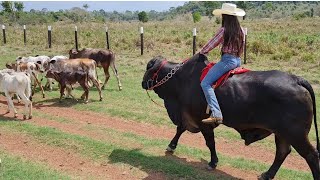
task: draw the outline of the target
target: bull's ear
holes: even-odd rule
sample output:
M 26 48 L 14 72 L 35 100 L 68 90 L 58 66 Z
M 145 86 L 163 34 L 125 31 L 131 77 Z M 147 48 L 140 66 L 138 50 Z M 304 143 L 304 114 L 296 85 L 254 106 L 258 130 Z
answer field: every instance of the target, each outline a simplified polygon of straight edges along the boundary
M 56 63 L 56 60 L 52 60 L 48 63 L 52 64 Z
M 21 60 L 22 58 L 22 56 L 19 56 L 15 59 L 17 60 Z
M 207 60 L 207 56 L 203 54 L 197 53 L 199 54 L 197 54 L 194 56 L 198 56 L 198 61 L 203 62 Z
M 42 64 L 42 62 L 40 61 L 35 62 L 38 64 Z
M 36 55 L 33 57 L 38 57 L 40 55 Z

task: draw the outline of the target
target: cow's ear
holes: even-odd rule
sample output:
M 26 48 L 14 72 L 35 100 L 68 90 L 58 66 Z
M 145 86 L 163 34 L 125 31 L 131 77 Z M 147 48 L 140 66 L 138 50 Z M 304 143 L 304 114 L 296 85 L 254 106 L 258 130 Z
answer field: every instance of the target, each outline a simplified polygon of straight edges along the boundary
M 15 59 L 17 60 L 21 60 L 22 58 L 22 56 L 19 56 Z
M 40 55 L 36 55 L 33 57 L 38 57 Z
M 42 62 L 40 61 L 35 62 L 38 64 L 42 64 Z
M 56 63 L 56 60 L 52 60 L 48 63 L 52 64 Z

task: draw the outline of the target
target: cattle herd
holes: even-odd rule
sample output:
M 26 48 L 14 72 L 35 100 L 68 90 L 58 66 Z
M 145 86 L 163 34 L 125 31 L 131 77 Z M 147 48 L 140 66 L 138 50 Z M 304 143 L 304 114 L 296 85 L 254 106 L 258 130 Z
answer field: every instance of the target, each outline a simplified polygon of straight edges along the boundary
M 69 58 L 61 55 L 52 57 L 46 56 L 36 56 L 22 57 L 20 56 L 16 58 L 15 62 L 9 63 L 6 64 L 6 69 L 0 70 L 0 90 L 5 94 L 8 105 L 7 114 L 11 109 L 14 113 L 14 117 L 17 117 L 17 112 L 13 104 L 13 96 L 16 95 L 19 103 L 22 98 L 25 106 L 23 119 L 32 118 L 32 97 L 38 85 L 41 90 L 42 95 L 45 99 L 45 94 L 44 89 L 52 90 L 52 85 L 54 81 L 58 82 L 60 90 L 60 102 L 63 96 L 70 96 L 74 98 L 71 93 L 74 84 L 79 83 L 84 91 L 83 95 L 81 97 L 86 104 L 88 101 L 89 87 L 93 84 L 98 89 L 100 102 L 102 99 L 101 89 L 103 90 L 108 81 L 110 76 L 109 71 L 109 67 L 110 65 L 117 79 L 119 90 L 123 89 L 122 87 L 115 64 L 115 55 L 111 50 L 86 48 L 81 50 L 73 49 L 69 50 Z M 105 80 L 101 88 L 98 77 L 96 67 L 102 67 L 105 74 Z M 46 84 L 43 87 L 38 75 L 42 74 L 47 80 Z M 67 88 L 67 94 L 63 93 Z

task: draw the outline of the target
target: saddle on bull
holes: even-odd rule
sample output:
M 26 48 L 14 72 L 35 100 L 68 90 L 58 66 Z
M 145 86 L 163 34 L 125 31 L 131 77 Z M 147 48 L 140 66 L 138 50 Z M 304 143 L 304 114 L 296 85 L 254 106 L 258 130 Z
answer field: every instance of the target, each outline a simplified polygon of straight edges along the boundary
M 295 148 L 298 153 L 305 159 L 311 170 L 314 179 L 320 180 L 319 155 L 319 144 L 318 131 L 316 121 L 316 108 L 314 91 L 309 83 L 301 77 L 275 70 L 271 71 L 251 71 L 240 74 L 235 74 L 231 77 L 221 86 L 215 89 L 216 94 L 224 118 L 223 123 L 239 132 L 246 145 L 250 144 L 267 137 L 272 134 L 275 134 L 276 154 L 272 166 L 258 177 L 260 179 L 273 179 L 283 162 L 291 151 L 291 147 Z M 177 147 L 179 138 L 186 130 L 195 133 L 201 132 L 211 153 L 211 158 L 208 168 L 213 169 L 217 166 L 218 160 L 215 147 L 214 129 L 218 125 L 212 124 L 205 124 L 200 121 L 210 116 L 206 112 L 207 103 L 200 85 L 200 78 L 202 71 L 209 63 L 206 56 L 200 54 L 196 54 L 188 60 L 183 63 L 175 63 L 167 61 L 162 56 L 157 56 L 149 61 L 143 78 L 142 85 L 143 89 L 152 90 L 164 101 L 164 105 L 171 120 L 177 127 L 176 133 L 167 148 L 167 151 L 174 151 Z M 316 149 L 311 145 L 308 136 L 312 123 L 313 118 L 317 141 L 317 147 Z

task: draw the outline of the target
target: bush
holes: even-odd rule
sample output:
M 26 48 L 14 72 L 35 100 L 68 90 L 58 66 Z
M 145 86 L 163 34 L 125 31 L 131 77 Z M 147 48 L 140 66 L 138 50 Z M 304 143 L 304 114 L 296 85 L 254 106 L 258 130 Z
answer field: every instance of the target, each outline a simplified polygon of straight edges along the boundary
M 193 22 L 196 23 L 200 21 L 201 20 L 201 16 L 200 12 L 194 12 L 192 16 L 193 18 Z

